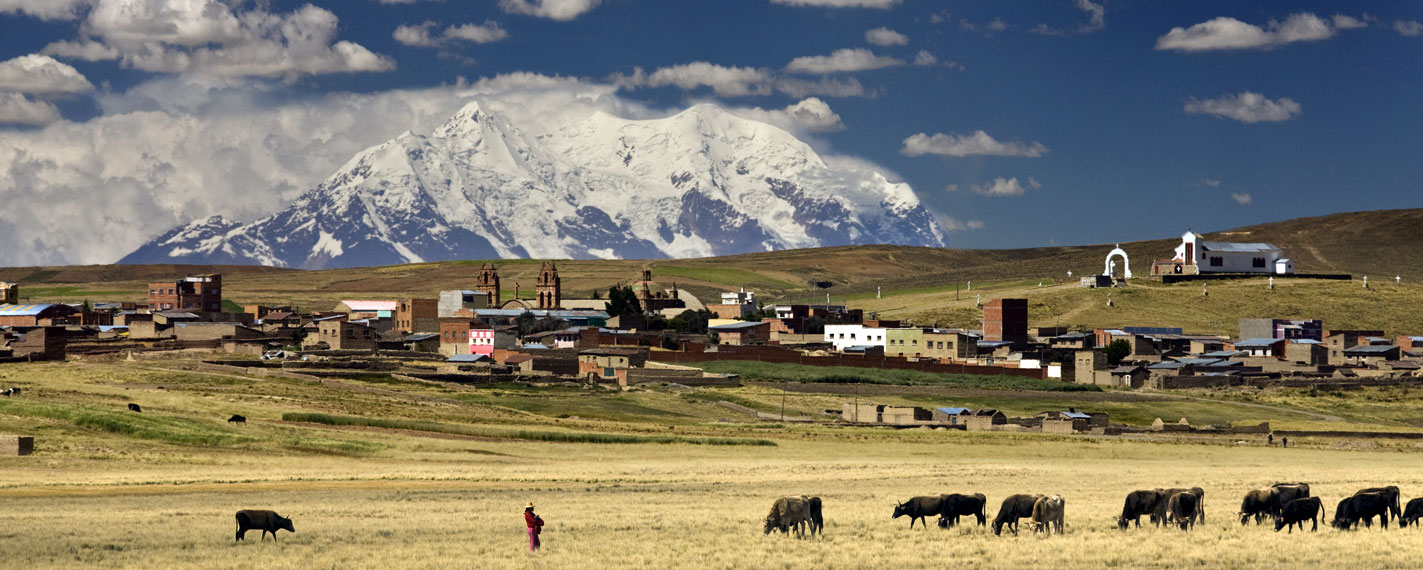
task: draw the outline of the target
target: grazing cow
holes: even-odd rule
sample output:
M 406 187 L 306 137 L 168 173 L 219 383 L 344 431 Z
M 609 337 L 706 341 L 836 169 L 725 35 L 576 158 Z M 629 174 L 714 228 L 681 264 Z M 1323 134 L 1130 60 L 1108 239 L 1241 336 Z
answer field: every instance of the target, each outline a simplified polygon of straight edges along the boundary
M 1199 487 L 1194 487 L 1189 489 L 1183 488 L 1159 489 L 1155 490 L 1160 494 L 1156 508 L 1153 513 L 1151 518 L 1152 522 L 1159 525 L 1166 522 L 1166 514 L 1169 498 L 1176 493 L 1190 493 L 1196 497 L 1196 513 L 1192 522 L 1204 522 L 1204 490 Z
M 1265 487 L 1249 491 L 1245 496 L 1238 513 L 1242 526 L 1248 523 L 1249 519 L 1253 516 L 1258 526 L 1264 516 L 1272 514 L 1279 497 L 1279 490 L 1273 487 Z
M 958 524 L 959 517 L 971 515 L 975 517 L 979 526 L 984 526 L 986 522 L 985 508 L 986 504 L 986 497 L 982 494 L 965 495 L 961 494 L 951 494 L 944 497 L 939 526 L 943 528 L 950 528 Z
M 1128 494 L 1124 502 L 1122 513 L 1118 520 L 1118 527 L 1124 531 L 1133 523 L 1140 529 L 1139 517 L 1147 514 L 1154 523 L 1157 505 L 1162 499 L 1162 490 L 1139 490 Z
M 1313 522 L 1311 531 L 1317 531 L 1318 516 L 1323 511 L 1323 505 L 1321 500 L 1318 496 L 1305 499 L 1297 499 L 1289 502 L 1281 508 L 1282 516 L 1275 521 L 1275 532 L 1288 527 L 1290 534 L 1296 523 L 1303 532 L 1303 522 L 1309 520 Z
M 1271 487 L 1278 490 L 1278 496 L 1274 506 L 1270 514 L 1276 518 L 1280 518 L 1280 511 L 1284 505 L 1296 499 L 1307 498 L 1311 497 L 1309 485 L 1305 483 L 1277 483 Z
M 1362 489 L 1355 494 L 1376 493 L 1384 496 L 1389 505 L 1389 511 L 1395 519 L 1402 517 L 1402 511 L 1400 507 L 1400 489 L 1396 486 L 1386 486 L 1388 487 Z
M 237 530 L 235 540 L 245 540 L 245 532 L 255 529 L 263 532 L 260 540 L 264 540 L 267 533 L 270 532 L 276 542 L 276 532 L 283 529 L 295 533 L 291 519 L 280 516 L 276 512 L 268 510 L 241 510 L 236 513 Z
M 1192 492 L 1187 491 L 1174 493 L 1167 499 L 1167 507 L 1163 519 L 1163 524 L 1178 524 L 1182 531 L 1189 530 L 1193 526 L 1198 515 L 1199 498 Z
M 0 390 L 0 395 L 7 397 L 14 395 L 18 393 L 16 388 L 9 388 L 4 390 Z
M 809 512 L 809 519 L 807 523 L 812 536 L 819 535 L 823 535 L 823 526 L 822 503 L 820 497 L 804 497 L 807 501 Z
M 140 412 L 142 411 L 139 405 L 135 403 L 129 403 L 128 406 L 127 406 L 129 410 L 136 412 Z
M 1382 527 L 1387 530 L 1389 504 L 1385 495 L 1377 493 L 1360 493 L 1342 500 L 1337 506 L 1335 518 L 1331 524 L 1338 529 L 1347 530 L 1356 527 L 1359 522 L 1363 522 L 1364 526 L 1371 528 L 1372 518 L 1376 516 L 1380 517 Z
M 227 421 L 230 423 L 236 423 L 240 424 L 245 425 L 246 419 L 243 415 L 232 415 Z
M 928 524 L 924 522 L 925 517 L 936 515 L 942 515 L 944 499 L 949 495 L 939 495 L 935 496 L 916 496 L 905 502 L 896 504 L 892 518 L 898 518 L 902 516 L 909 516 L 911 520 L 911 530 L 916 520 L 920 521 L 926 529 Z
M 1003 527 L 1007 525 L 1014 535 L 1018 535 L 1018 519 L 1032 517 L 1034 505 L 1043 496 L 1034 494 L 1015 494 L 1004 499 L 996 516 L 993 525 L 994 536 L 999 536 Z
M 1419 525 L 1419 518 L 1423 518 L 1423 498 L 1414 498 L 1409 501 L 1406 506 L 1402 515 L 1399 519 L 1399 523 L 1400 527 L 1406 527 L 1410 525 Z
M 797 538 L 804 537 L 804 525 L 809 524 L 816 529 L 811 514 L 810 498 L 803 496 L 780 497 L 775 501 L 770 512 L 764 520 L 764 534 L 768 534 L 773 530 L 778 530 L 784 534 L 791 530 L 795 531 Z
M 1034 504 L 1032 515 L 1032 524 L 1034 532 L 1043 531 L 1050 535 L 1055 529 L 1058 534 L 1064 534 L 1063 526 L 1065 502 L 1059 494 L 1039 498 Z

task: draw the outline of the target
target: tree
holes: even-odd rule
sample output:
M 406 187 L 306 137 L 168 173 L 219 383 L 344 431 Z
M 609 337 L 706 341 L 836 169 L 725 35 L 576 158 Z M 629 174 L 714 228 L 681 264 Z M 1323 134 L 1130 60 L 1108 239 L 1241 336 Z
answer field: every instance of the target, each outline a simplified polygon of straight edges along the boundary
M 632 288 L 627 286 L 622 287 L 612 286 L 608 292 L 608 301 L 605 306 L 610 317 L 615 317 L 627 315 L 638 315 L 643 313 L 641 305 Z
M 675 329 L 680 333 L 695 334 L 706 333 L 709 320 L 716 315 L 706 310 L 686 310 L 681 313 L 667 322 L 668 328 Z
M 1117 339 L 1108 344 L 1105 351 L 1109 365 L 1118 365 L 1125 357 L 1131 354 L 1132 350 L 1131 343 L 1124 339 Z

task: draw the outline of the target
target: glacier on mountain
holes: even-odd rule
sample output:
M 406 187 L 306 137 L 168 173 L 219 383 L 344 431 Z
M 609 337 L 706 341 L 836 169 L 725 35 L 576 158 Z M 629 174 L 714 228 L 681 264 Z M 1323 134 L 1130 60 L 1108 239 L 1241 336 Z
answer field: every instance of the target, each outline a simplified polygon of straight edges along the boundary
M 367 266 L 456 259 L 511 258 L 642 258 L 711 256 L 780 249 L 876 243 L 944 246 L 944 234 L 907 184 L 891 182 L 874 171 L 830 166 L 808 145 L 776 126 L 735 116 L 711 104 L 701 104 L 661 119 L 631 120 L 600 112 L 546 134 L 530 135 L 473 101 L 428 135 L 407 132 L 358 154 L 331 176 L 280 212 L 244 225 L 217 215 L 169 230 L 122 259 L 119 263 L 198 263 L 253 264 L 306 268 Z

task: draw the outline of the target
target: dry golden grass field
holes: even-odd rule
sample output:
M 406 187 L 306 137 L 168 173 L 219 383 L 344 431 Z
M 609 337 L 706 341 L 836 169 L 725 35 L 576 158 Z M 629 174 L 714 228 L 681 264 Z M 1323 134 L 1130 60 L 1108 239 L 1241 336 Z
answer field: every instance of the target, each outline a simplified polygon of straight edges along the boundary
M 1318 532 L 1283 533 L 1231 521 L 1245 490 L 1278 481 L 1309 481 L 1331 516 L 1337 500 L 1359 488 L 1396 483 L 1407 499 L 1423 494 L 1423 443 L 1406 440 L 1301 440 L 1289 449 L 1267 448 L 1259 438 L 1125 439 L 753 423 L 712 401 L 735 401 L 761 409 L 779 405 L 780 392 L 766 388 L 616 391 L 508 385 L 481 388 L 374 380 L 314 382 L 192 371 L 189 359 L 130 362 L 97 360 L 0 368 L 0 385 L 23 387 L 20 398 L 0 398 L 0 432 L 36 435 L 35 455 L 0 458 L 0 568 L 294 568 L 945 568 L 1184 568 L 1416 568 L 1423 553 L 1423 533 L 1414 528 L 1341 532 L 1322 524 Z M 1346 414 L 1321 420 L 1309 398 L 1283 390 L 1245 402 L 1217 393 L 1139 402 L 1119 393 L 1080 395 L 1003 392 L 991 397 L 1009 407 L 1143 405 L 1154 414 L 1199 414 L 1210 405 L 1221 421 L 1308 421 L 1340 428 L 1416 431 L 1418 398 L 1404 391 L 1351 394 Z M 1059 493 L 1066 499 L 1066 535 L 1040 536 L 995 537 L 984 527 L 909 529 L 907 520 L 889 518 L 895 502 L 913 495 L 980 491 L 988 496 L 990 521 L 1003 497 L 1018 492 Z M 1145 528 L 1122 533 L 1113 524 L 1127 491 L 1162 486 L 1202 486 L 1208 521 L 1191 532 Z M 760 522 L 775 497 L 807 493 L 822 497 L 827 525 L 822 538 L 805 540 L 762 534 Z M 282 532 L 279 540 L 234 542 L 234 511 L 268 507 L 293 518 L 297 533 Z M 531 500 L 547 522 L 542 552 L 528 554 L 520 511 Z M 845 400 L 832 394 L 790 394 L 788 412 L 806 416 Z M 923 401 L 923 396 L 878 395 L 879 402 Z M 347 427 L 297 420 L 346 417 Z M 232 412 L 248 416 L 246 427 L 224 422 Z M 142 414 L 125 411 L 126 403 L 142 404 Z M 764 441 L 775 445 L 719 445 Z

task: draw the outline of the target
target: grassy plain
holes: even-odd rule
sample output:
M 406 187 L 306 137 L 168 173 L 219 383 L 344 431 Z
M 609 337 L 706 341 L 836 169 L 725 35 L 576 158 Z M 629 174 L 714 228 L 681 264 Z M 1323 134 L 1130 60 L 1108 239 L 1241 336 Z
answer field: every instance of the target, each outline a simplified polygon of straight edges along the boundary
M 611 391 L 512 385 L 478 388 L 410 382 L 307 381 L 190 370 L 190 361 L 161 359 L 6 366 L 0 384 L 24 388 L 21 398 L 0 399 L 0 432 L 36 435 L 36 455 L 0 458 L 0 568 L 471 568 L 741 568 L 986 567 L 1139 568 L 1334 567 L 1413 568 L 1423 551 L 1423 533 L 1406 530 L 1277 534 L 1264 527 L 1240 527 L 1229 520 L 1245 490 L 1276 481 L 1307 480 L 1329 507 L 1357 488 L 1397 483 L 1407 499 L 1423 493 L 1423 447 L 1414 441 L 1302 439 L 1289 449 L 1267 448 L 1256 438 L 1100 438 L 756 423 L 717 401 L 775 410 L 783 394 L 767 385 L 715 389 Z M 1021 392 L 930 386 L 866 386 L 865 401 L 931 404 L 981 402 L 1013 410 L 1111 408 L 1115 420 L 1134 421 L 1154 414 L 1207 415 L 1221 422 L 1311 422 L 1343 429 L 1415 429 L 1418 394 L 1401 390 L 1309 396 L 1298 390 L 1243 397 L 1201 392 L 1182 398 L 1154 394 Z M 1067 499 L 1067 534 L 993 537 L 984 527 L 908 531 L 906 520 L 889 518 L 895 500 L 940 492 L 983 492 L 991 519 L 1003 497 L 1016 492 L 1060 493 Z M 1180 485 L 1205 487 L 1207 522 L 1192 533 L 1148 528 L 1123 534 L 1113 525 L 1124 495 L 1135 488 Z M 812 493 L 824 498 L 827 527 L 823 538 L 803 541 L 761 534 L 760 521 L 775 496 Z M 295 519 L 296 534 L 281 533 L 280 542 L 233 542 L 233 512 L 243 508 L 273 508 Z M 543 552 L 528 555 L 519 511 L 531 499 L 548 522 Z M 789 413 L 814 416 L 849 399 L 844 394 L 788 392 Z M 707 445 L 711 438 L 767 441 L 775 445 Z M 232 412 L 248 416 L 248 426 L 228 425 Z M 122 409 L 129 402 L 144 406 L 140 415 Z

